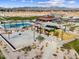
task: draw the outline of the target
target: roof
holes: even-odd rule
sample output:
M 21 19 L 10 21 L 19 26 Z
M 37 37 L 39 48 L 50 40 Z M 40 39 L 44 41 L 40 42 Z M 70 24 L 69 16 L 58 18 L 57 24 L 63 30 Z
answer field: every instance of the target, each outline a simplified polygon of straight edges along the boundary
M 51 21 L 53 18 L 53 16 L 41 16 L 36 19 L 38 20 L 42 20 Z

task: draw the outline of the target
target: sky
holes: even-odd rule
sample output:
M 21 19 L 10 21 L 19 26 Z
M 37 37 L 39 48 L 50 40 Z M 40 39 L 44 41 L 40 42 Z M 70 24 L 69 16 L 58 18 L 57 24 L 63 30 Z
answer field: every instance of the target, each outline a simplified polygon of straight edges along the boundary
M 79 0 L 0 0 L 0 7 L 9 7 L 7 8 L 11 7 L 9 8 L 18 7 L 54 7 L 52 6 L 60 7 L 64 7 L 75 8 L 79 8 Z

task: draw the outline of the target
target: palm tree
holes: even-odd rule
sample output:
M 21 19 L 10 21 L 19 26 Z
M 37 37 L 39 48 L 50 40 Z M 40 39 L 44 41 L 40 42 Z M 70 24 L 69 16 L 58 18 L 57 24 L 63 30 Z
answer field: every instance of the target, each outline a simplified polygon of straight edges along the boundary
M 11 33 L 11 20 L 10 23 L 8 19 L 9 26 L 10 26 L 9 30 Z M 8 37 L 10 40 L 10 34 L 9 32 Z
M 24 20 L 21 20 L 23 27 L 24 25 Z
M 14 22 L 15 20 L 15 26 L 17 32 L 17 19 L 15 17 Z
M 35 37 L 35 24 L 33 27 L 33 32 L 34 42 L 36 38 Z
M 7 29 L 9 32 L 10 27 L 8 30 L 6 27 L 5 21 L 4 23 L 3 21 L 5 31 L 7 32 Z M 3 19 L 7 21 L 8 21 L 9 25 L 11 25 L 11 24 L 8 19 L 4 18 L 1 19 Z M 10 39 L 10 33 L 6 33 L 8 34 L 8 39 Z
M 5 32 L 7 30 L 5 24 L 5 22 L 6 19 L 2 17 L 0 17 L 3 22 L 4 26 Z M 3 21 L 3 20 L 4 20 L 4 21 Z

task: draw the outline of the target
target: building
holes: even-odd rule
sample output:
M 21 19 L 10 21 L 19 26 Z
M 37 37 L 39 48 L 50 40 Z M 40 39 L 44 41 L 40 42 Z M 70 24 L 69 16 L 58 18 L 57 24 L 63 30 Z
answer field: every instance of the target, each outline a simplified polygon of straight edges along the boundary
M 37 21 L 48 22 L 52 21 L 54 17 L 52 16 L 39 16 L 38 18 L 37 16 Z

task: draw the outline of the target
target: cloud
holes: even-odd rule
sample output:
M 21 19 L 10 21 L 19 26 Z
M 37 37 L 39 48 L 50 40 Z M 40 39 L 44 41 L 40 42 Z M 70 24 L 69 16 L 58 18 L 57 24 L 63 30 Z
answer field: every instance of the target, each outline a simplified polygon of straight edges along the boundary
M 71 4 L 75 4 L 77 2 L 75 1 L 68 1 L 70 5 Z
M 32 4 L 37 6 L 37 5 L 41 6 L 39 5 L 44 6 L 50 6 L 48 7 L 52 6 L 65 7 L 78 7 L 79 5 L 75 5 L 78 3 L 74 0 L 53 0 L 43 1 L 39 1 L 37 2 L 33 0 L 10 0 L 13 1 L 19 1 L 23 3 L 27 2 L 28 4 L 30 1 L 30 6 Z
M 76 8 L 79 7 L 79 6 L 75 0 L 71 0 L 69 1 L 68 2 L 68 3 L 66 7 L 72 8 Z
M 78 7 L 79 5 L 75 5 L 78 3 L 74 0 L 47 0 L 49 1 L 41 2 L 37 2 L 37 4 L 42 5 L 54 6 L 63 7 Z
M 65 0 L 60 1 L 62 0 L 48 0 L 50 1 L 42 2 L 38 2 L 36 3 L 41 4 L 45 5 L 43 4 L 47 5 L 46 4 L 50 6 L 61 6 L 62 5 L 63 7 Z

